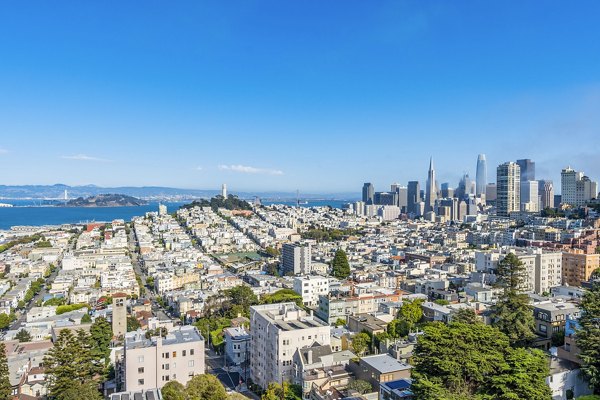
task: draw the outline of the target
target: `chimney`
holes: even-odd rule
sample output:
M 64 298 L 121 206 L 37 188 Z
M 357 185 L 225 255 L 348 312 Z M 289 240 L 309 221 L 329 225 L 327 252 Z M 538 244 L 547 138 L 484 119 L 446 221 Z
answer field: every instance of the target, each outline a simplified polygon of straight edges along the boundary
M 313 363 L 313 354 L 312 350 L 308 350 L 307 355 L 307 362 L 309 365 Z

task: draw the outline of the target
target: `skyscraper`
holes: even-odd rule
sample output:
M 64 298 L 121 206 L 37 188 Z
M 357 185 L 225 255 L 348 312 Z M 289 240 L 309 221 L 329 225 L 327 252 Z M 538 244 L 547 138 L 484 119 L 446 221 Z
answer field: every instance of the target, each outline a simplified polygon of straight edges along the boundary
M 425 212 L 435 211 L 434 210 L 435 201 L 437 197 L 437 189 L 435 177 L 435 171 L 433 165 L 432 156 L 430 160 L 426 190 L 425 199 Z
M 538 181 L 521 181 L 520 188 L 520 193 L 521 211 L 536 213 L 539 212 L 539 203 L 540 201 L 538 191 L 539 185 Z
M 416 205 L 421 202 L 420 185 L 418 181 L 409 181 L 407 191 L 407 213 L 417 214 L 417 210 Z
M 549 208 L 554 208 L 554 193 L 553 182 L 550 180 L 539 180 L 538 183 L 538 191 L 540 198 L 540 206 L 542 209 Z
M 476 195 L 478 196 L 486 194 L 487 176 L 487 165 L 486 158 L 485 154 L 479 154 L 477 161 L 476 178 Z
M 362 200 L 365 204 L 369 205 L 374 204 L 374 187 L 372 183 L 364 183 L 362 191 Z
M 221 194 L 224 199 L 227 199 L 227 187 L 225 183 L 223 184 L 222 185 L 222 189 Z
M 520 169 L 519 165 L 513 162 L 507 162 L 497 167 L 497 198 L 496 203 L 498 216 L 508 217 L 511 212 L 518 212 L 520 209 Z
M 520 168 L 521 180 L 522 181 L 531 181 L 535 180 L 535 162 L 534 162 L 529 159 L 521 159 L 516 161 Z

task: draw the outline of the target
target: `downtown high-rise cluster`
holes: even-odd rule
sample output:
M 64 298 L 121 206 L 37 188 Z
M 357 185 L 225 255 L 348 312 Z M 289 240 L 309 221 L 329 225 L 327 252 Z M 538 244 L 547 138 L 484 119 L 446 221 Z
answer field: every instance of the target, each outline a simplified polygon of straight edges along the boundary
M 362 199 L 353 205 L 355 214 L 369 216 L 379 216 L 386 220 L 395 219 L 402 215 L 412 218 L 423 218 L 433 221 L 461 221 L 468 217 L 475 217 L 480 214 L 488 214 L 500 217 L 508 217 L 516 215 L 536 215 L 546 208 L 584 206 L 591 200 L 597 198 L 599 185 L 581 172 L 574 171 L 571 167 L 563 169 L 561 175 L 561 195 L 555 195 L 553 181 L 548 179 L 536 179 L 535 162 L 530 159 L 520 159 L 503 163 L 496 168 L 496 183 L 488 182 L 488 168 L 485 154 L 479 154 L 477 158 L 475 181 L 471 179 L 468 173 L 464 174 L 455 188 L 448 182 L 438 185 L 433 159 L 430 158 L 427 180 L 423 190 L 419 181 L 409 181 L 406 186 L 395 183 L 391 185 L 390 191 L 382 192 L 375 191 L 373 183 L 364 183 L 362 191 Z

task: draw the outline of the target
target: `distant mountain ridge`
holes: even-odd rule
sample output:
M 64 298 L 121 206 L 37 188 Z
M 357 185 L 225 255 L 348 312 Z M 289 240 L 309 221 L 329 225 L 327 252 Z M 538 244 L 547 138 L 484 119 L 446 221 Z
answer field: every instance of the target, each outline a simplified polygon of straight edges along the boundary
M 144 199 L 179 199 L 210 198 L 221 193 L 219 190 L 186 189 L 155 186 L 148 186 L 136 187 L 132 186 L 116 187 L 102 187 L 94 185 L 71 186 L 62 184 L 52 185 L 0 185 L 0 199 L 64 199 L 64 193 L 67 189 L 68 198 L 89 197 L 109 193 L 118 193 Z M 257 196 L 264 200 L 290 201 L 296 199 L 296 192 L 265 191 L 259 192 L 242 192 L 232 191 L 232 193 L 243 199 L 252 199 Z M 346 200 L 350 201 L 357 200 L 359 196 L 355 193 L 349 192 L 322 194 L 305 193 L 300 192 L 299 197 L 304 200 Z

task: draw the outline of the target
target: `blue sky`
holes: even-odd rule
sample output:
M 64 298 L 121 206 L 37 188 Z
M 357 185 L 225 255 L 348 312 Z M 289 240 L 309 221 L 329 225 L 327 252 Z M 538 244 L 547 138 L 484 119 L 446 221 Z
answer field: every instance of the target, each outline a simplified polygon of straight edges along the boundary
M 531 158 L 537 162 L 538 177 L 559 180 L 560 169 L 568 164 L 600 180 L 600 26 L 597 21 L 600 5 L 597 1 L 512 1 L 246 1 L 234 2 L 130 2 L 124 1 L 0 2 L 0 184 L 38 184 L 157 185 L 213 190 L 225 181 L 231 190 L 299 190 L 307 192 L 360 191 L 363 182 L 371 180 L 380 191 L 391 183 L 426 178 L 429 155 L 434 157 L 439 181 L 456 184 L 464 170 L 474 175 L 478 152 L 488 155 L 488 181 L 495 181 L 495 166 L 510 159 Z

